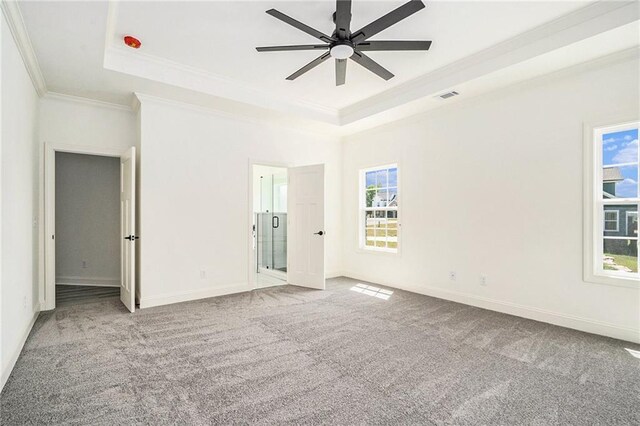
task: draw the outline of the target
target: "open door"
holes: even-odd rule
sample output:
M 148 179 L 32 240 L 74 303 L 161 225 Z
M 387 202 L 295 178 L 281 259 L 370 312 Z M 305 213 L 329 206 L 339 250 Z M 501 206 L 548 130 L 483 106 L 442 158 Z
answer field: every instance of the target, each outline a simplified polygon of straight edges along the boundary
M 288 280 L 289 284 L 318 289 L 325 289 L 324 254 L 324 165 L 315 165 L 311 166 L 288 168 L 288 231 L 287 240 L 288 262 Z
M 131 147 L 128 151 L 121 156 L 121 192 L 120 203 L 122 244 L 121 249 L 121 275 L 120 298 L 123 304 L 133 313 L 135 309 L 135 244 L 138 237 L 134 235 L 136 231 L 135 222 L 135 166 L 136 158 L 135 148 Z

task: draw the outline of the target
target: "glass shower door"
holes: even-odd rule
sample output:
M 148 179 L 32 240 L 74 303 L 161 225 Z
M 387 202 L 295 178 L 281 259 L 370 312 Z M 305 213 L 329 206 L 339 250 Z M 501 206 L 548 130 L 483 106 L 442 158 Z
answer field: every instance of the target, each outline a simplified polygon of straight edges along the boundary
M 287 182 L 285 168 L 283 172 L 261 176 L 260 212 L 256 213 L 256 237 L 257 257 L 256 272 L 277 279 L 286 280 L 287 262 L 287 225 L 286 196 Z

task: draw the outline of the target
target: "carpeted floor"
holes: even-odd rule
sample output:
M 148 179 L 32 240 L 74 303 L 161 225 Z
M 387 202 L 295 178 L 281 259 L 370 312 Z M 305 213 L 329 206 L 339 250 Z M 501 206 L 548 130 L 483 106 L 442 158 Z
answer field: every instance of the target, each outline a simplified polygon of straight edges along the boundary
M 57 308 L 55 312 L 41 314 L 0 397 L 2 425 L 41 424 L 174 424 L 195 425 L 218 424 L 392 424 L 609 425 L 640 424 L 640 360 L 625 349 L 640 351 L 640 346 L 393 289 L 371 290 L 356 280 L 330 279 L 327 292 L 288 286 L 137 311 L 130 315 L 117 299 Z

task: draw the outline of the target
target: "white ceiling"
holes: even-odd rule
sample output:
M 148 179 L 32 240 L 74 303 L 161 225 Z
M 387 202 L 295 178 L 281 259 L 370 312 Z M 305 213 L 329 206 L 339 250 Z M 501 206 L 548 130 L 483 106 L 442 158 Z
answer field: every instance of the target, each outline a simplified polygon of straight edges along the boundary
M 342 108 L 502 41 L 573 10 L 582 4 L 577 2 L 429 2 L 426 8 L 377 35 L 375 39 L 403 39 L 432 40 L 433 44 L 429 52 L 370 52 L 369 56 L 397 75 L 387 82 L 353 62 L 348 63 L 347 85 L 336 87 L 334 65 L 330 60 L 293 81 L 288 81 L 284 78 L 322 54 L 316 51 L 258 53 L 255 46 L 298 44 L 323 44 L 316 39 L 266 14 L 265 10 L 272 7 L 328 34 L 332 32 L 331 14 L 336 10 L 334 1 L 264 1 L 259 2 L 215 2 L 181 3 L 124 3 L 119 6 L 115 21 L 113 43 L 121 46 L 123 35 L 133 33 L 142 40 L 144 53 L 203 70 L 218 76 L 236 80 L 244 85 L 331 108 Z M 352 27 L 356 30 L 401 5 L 407 1 L 370 1 L 354 0 L 352 10 Z
M 348 64 L 347 85 L 336 87 L 333 64 L 329 61 L 292 82 L 284 78 L 320 54 L 312 51 L 257 53 L 255 46 L 287 44 L 314 44 L 318 41 L 263 12 L 272 7 L 326 33 L 332 33 L 331 15 L 335 7 L 335 1 L 264 1 L 163 2 L 120 2 L 116 5 L 105 2 L 21 2 L 19 7 L 49 91 L 121 104 L 130 104 L 133 91 L 205 104 L 253 105 L 286 114 L 293 113 L 303 117 L 336 124 L 356 121 L 410 102 L 411 85 L 440 76 L 442 70 L 451 69 L 466 82 L 555 51 L 556 57 L 548 70 L 534 62 L 532 66 L 538 74 L 575 63 L 577 54 L 569 55 L 565 65 L 557 51 L 624 25 L 631 25 L 594 51 L 603 55 L 638 44 L 638 16 L 627 18 L 611 15 L 607 20 L 586 1 L 425 1 L 427 8 L 377 35 L 373 39 L 425 39 L 434 41 L 430 52 L 371 52 L 370 56 L 395 74 L 393 79 L 384 81 L 353 62 Z M 352 29 L 357 29 L 405 2 L 353 0 Z M 493 68 L 472 75 L 463 71 L 471 68 L 470 58 L 474 58 L 477 67 L 479 52 L 513 52 L 529 44 L 533 50 L 525 54 L 487 58 L 487 65 L 493 60 Z M 127 33 L 142 39 L 143 47 L 137 51 L 123 46 L 122 38 Z M 579 34 L 571 29 L 579 23 L 594 29 Z M 586 61 L 594 56 L 589 50 L 578 49 Z M 341 114 L 352 114 L 350 120 L 340 119 Z M 585 10 L 596 11 L 596 16 L 589 16 Z M 556 31 L 565 38 L 553 37 Z M 366 112 L 353 113 L 358 107 Z

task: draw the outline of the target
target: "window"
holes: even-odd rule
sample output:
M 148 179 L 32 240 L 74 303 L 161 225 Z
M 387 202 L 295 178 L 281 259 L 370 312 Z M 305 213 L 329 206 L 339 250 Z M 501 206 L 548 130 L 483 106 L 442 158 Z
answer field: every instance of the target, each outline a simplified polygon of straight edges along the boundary
M 365 249 L 389 252 L 397 252 L 399 244 L 399 220 L 398 209 L 399 203 L 398 180 L 398 169 L 396 164 L 363 170 L 360 174 L 360 198 L 361 210 L 360 214 L 361 222 L 360 246 Z
M 639 166 L 638 143 L 638 123 L 625 124 L 592 129 L 594 138 L 590 141 L 591 165 L 590 210 L 591 218 L 588 222 L 592 228 L 585 241 L 590 240 L 590 251 L 587 258 L 589 265 L 585 261 L 586 279 L 590 281 L 618 284 L 622 282 L 629 283 L 639 279 L 638 270 L 638 205 L 640 201 L 638 190 L 638 172 Z
M 604 232 L 618 232 L 619 211 L 615 210 L 604 210 Z

